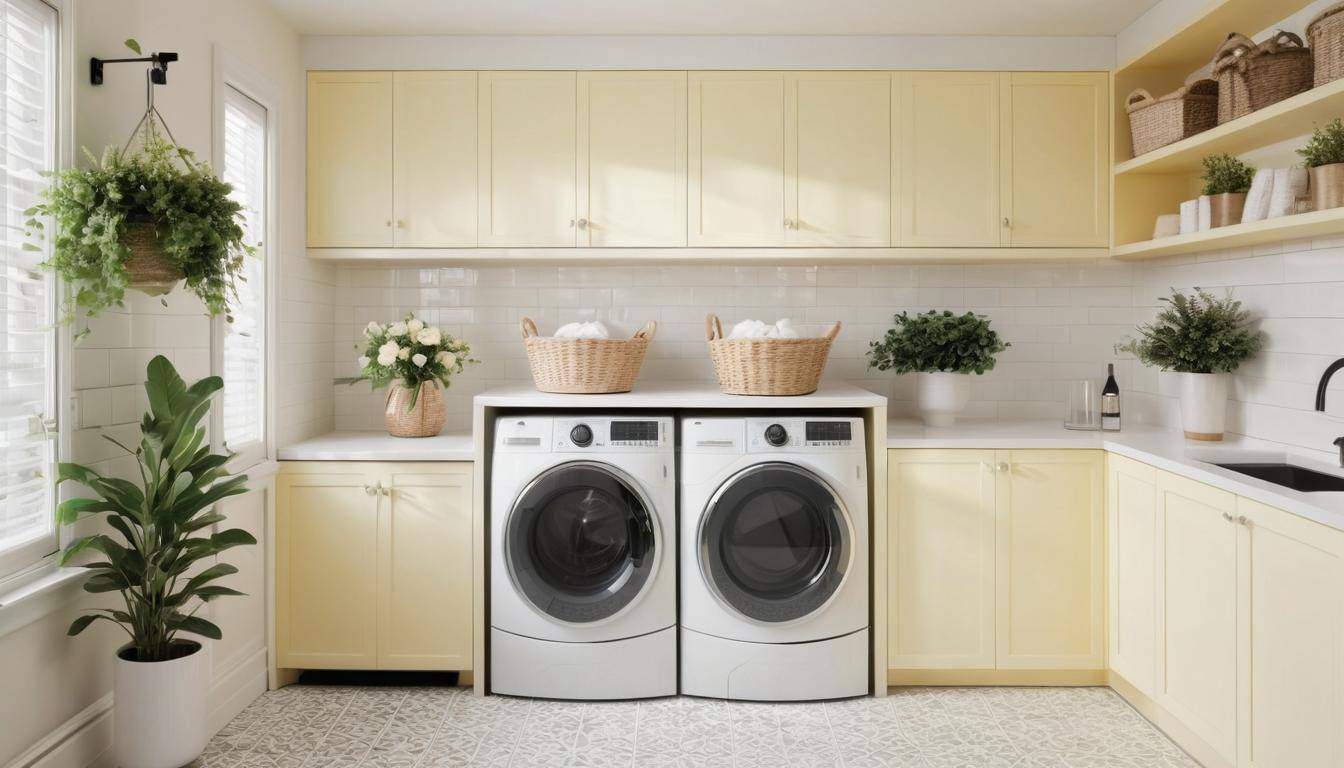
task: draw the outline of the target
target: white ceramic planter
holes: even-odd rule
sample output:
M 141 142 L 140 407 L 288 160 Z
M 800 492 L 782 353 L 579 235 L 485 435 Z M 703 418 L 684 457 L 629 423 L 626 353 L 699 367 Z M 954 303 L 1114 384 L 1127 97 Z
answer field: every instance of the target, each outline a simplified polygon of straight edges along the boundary
M 937 427 L 949 427 L 954 425 L 958 415 L 965 410 L 970 397 L 970 374 L 940 372 L 926 373 L 917 373 L 917 406 L 925 425 Z
M 119 650 L 115 663 L 114 676 L 114 750 L 117 765 L 126 768 L 180 768 L 199 756 L 207 741 L 207 702 L 210 668 L 208 654 L 203 646 L 197 645 L 196 650 L 184 657 L 162 662 L 138 662 L 125 660 Z
M 1181 387 L 1180 404 L 1182 425 L 1186 439 L 1205 441 L 1222 441 L 1225 430 L 1228 390 L 1226 374 L 1209 374 L 1181 373 Z

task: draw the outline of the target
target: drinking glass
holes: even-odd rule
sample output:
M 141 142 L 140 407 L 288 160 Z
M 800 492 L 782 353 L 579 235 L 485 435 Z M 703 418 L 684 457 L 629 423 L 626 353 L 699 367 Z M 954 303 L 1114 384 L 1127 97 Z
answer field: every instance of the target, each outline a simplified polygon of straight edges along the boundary
M 1100 393 L 1096 383 L 1090 380 L 1078 380 L 1067 383 L 1067 402 L 1064 423 L 1065 428 L 1073 430 L 1099 430 L 1101 425 L 1100 404 Z

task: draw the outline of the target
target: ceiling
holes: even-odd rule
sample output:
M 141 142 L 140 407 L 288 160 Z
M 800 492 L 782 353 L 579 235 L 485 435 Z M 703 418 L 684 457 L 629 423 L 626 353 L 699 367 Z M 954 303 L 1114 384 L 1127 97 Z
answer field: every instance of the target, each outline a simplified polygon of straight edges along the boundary
M 1157 0 L 849 0 L 269 0 L 302 34 L 530 35 L 1013 35 L 1112 36 L 1155 4 Z

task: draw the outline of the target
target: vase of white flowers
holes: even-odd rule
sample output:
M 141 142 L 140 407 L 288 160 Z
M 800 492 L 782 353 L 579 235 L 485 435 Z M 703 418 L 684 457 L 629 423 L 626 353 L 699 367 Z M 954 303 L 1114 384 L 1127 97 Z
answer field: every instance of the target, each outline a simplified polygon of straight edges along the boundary
M 385 424 L 390 434 L 400 437 L 430 437 L 439 434 L 446 419 L 442 390 L 450 385 L 451 376 L 462 372 L 466 364 L 479 362 L 470 358 L 470 345 L 408 314 L 403 320 L 384 325 L 371 321 L 364 331 L 364 353 L 359 359 L 360 375 L 350 381 L 368 380 L 374 389 L 391 386 L 384 413 Z

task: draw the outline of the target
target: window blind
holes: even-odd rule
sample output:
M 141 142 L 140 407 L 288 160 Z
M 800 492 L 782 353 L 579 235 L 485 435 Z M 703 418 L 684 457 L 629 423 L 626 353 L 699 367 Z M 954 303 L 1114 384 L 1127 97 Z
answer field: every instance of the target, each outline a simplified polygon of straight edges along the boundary
M 55 10 L 38 0 L 0 0 L 0 186 L 4 223 L 0 241 L 0 423 L 0 577 L 32 565 L 58 548 L 54 516 L 55 489 L 52 474 L 56 444 L 57 382 L 52 281 L 36 264 L 46 258 L 50 234 L 37 251 L 24 249 L 25 210 L 34 204 L 47 181 L 40 173 L 56 168 L 56 132 L 58 19 Z
M 243 272 L 245 279 L 238 287 L 239 297 L 230 322 L 225 325 L 223 347 L 223 436 L 227 448 L 240 453 L 265 444 L 265 274 L 262 243 L 266 232 L 267 115 L 264 107 L 231 86 L 225 86 L 224 108 L 223 179 L 233 186 L 233 196 L 245 209 L 246 242 L 258 246 L 256 255 L 247 259 Z

